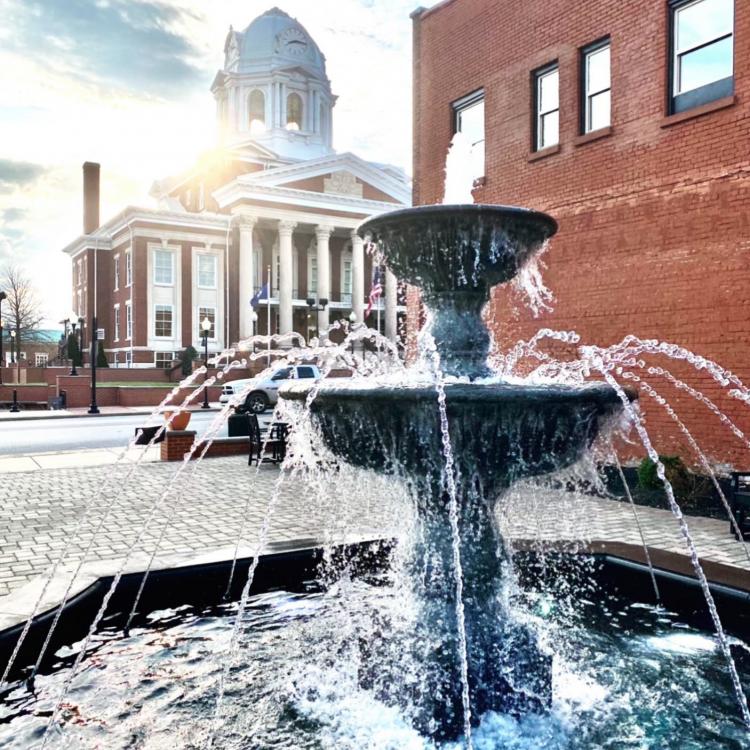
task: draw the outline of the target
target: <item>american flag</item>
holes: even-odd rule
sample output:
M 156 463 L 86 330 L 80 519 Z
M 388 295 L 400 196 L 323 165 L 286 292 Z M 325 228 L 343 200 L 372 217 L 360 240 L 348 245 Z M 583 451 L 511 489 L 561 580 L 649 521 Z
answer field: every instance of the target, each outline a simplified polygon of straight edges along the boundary
M 383 292 L 382 277 L 382 271 L 379 266 L 375 265 L 373 269 L 372 283 L 368 301 L 368 305 L 364 317 L 367 318 L 376 302 L 381 297 Z

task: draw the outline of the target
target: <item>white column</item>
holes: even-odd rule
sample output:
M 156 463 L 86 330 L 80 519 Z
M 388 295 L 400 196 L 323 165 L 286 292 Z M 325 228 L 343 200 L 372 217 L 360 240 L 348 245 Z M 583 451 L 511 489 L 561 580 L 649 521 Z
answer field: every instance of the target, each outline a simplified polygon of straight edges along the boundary
M 351 234 L 352 242 L 352 309 L 356 316 L 356 323 L 363 323 L 364 307 L 364 240 L 353 230 Z
M 395 343 L 397 339 L 397 280 L 393 272 L 387 269 L 385 275 L 385 334 L 386 338 Z
M 283 335 L 293 332 L 293 259 L 292 236 L 297 223 L 289 221 L 280 221 L 278 226 L 279 242 L 280 275 L 279 284 L 279 333 Z
M 317 269 L 318 299 L 327 299 L 328 301 L 324 310 L 318 311 L 319 319 L 319 324 L 321 333 L 327 330 L 330 323 L 330 315 L 329 315 L 331 292 L 330 279 L 330 236 L 333 230 L 333 226 L 319 225 L 315 229 L 317 245 Z
M 239 336 L 241 341 L 253 335 L 252 312 L 250 302 L 254 293 L 255 270 L 253 266 L 253 231 L 257 220 L 255 217 L 241 216 L 239 224 L 240 235 L 239 282 Z

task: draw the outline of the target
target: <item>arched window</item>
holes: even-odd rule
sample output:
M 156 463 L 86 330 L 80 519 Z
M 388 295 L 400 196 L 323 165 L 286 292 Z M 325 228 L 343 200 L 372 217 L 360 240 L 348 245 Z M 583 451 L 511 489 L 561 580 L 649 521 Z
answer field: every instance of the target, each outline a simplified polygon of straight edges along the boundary
M 303 114 L 303 104 L 302 99 L 298 93 L 290 93 L 287 99 L 287 124 L 286 126 L 288 130 L 302 130 Z
M 255 134 L 262 133 L 265 129 L 265 97 L 262 91 L 256 89 L 251 92 L 249 98 L 249 117 L 250 133 Z

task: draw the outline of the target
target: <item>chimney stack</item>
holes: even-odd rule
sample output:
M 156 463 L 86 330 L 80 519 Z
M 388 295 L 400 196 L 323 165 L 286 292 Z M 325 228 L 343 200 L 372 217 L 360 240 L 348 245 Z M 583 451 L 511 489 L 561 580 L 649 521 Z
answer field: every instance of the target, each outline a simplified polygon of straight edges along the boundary
M 99 212 L 100 200 L 100 164 L 86 161 L 83 165 L 83 199 L 84 203 L 83 218 L 83 230 L 84 234 L 90 234 L 96 230 L 100 224 Z

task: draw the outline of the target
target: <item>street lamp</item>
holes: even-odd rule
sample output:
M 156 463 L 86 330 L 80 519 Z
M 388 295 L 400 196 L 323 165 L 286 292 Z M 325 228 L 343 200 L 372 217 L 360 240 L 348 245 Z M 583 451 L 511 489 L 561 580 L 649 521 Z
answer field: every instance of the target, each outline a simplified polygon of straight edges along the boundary
M 256 346 L 255 337 L 257 334 L 257 327 L 258 315 L 256 311 L 252 310 L 250 314 L 250 317 L 252 325 L 253 349 L 253 353 L 255 353 Z
M 204 350 L 204 366 L 206 369 L 204 380 L 204 384 L 208 376 L 208 343 L 209 333 L 212 327 L 212 321 L 206 316 L 201 323 L 202 334 Z M 210 407 L 208 393 L 208 387 L 204 387 L 204 400 L 202 406 L 203 409 L 209 409 Z
M 2 384 L 2 369 L 5 364 L 4 360 L 3 347 L 3 336 L 2 313 L 2 301 L 6 299 L 7 295 L 4 291 L 0 291 L 0 384 Z
M 69 372 L 70 376 L 78 376 L 76 365 L 75 356 L 71 357 L 72 365 L 70 373 Z M 76 339 L 76 328 L 77 324 L 75 316 L 70 320 L 71 326 L 72 336 Z

